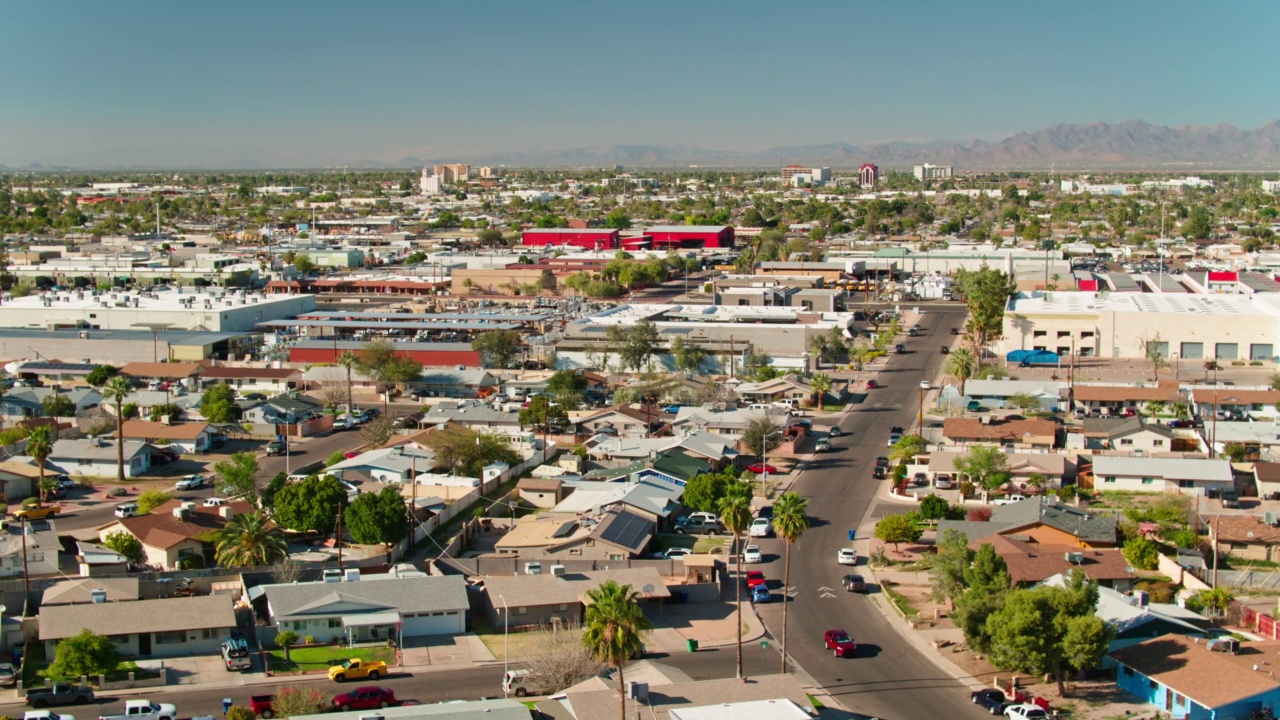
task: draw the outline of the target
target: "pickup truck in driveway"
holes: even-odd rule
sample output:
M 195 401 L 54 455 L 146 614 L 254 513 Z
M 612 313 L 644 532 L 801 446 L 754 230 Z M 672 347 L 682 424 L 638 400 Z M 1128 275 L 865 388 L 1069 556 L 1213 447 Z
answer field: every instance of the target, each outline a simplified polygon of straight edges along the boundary
M 98 720 L 176 720 L 177 716 L 175 705 L 164 703 L 157 703 L 147 700 L 130 700 L 125 702 L 125 713 L 117 715 L 107 715 L 99 716 Z
M 368 678 L 375 679 L 386 675 L 387 667 L 384 661 L 366 661 L 356 658 L 352 658 L 339 665 L 330 667 L 328 673 L 329 679 L 341 683 L 348 680 Z
M 50 687 L 44 688 L 33 688 L 28 691 L 26 697 L 26 704 L 36 708 L 77 704 L 84 704 L 94 701 L 94 691 L 90 687 L 73 685 L 65 683 L 56 683 Z

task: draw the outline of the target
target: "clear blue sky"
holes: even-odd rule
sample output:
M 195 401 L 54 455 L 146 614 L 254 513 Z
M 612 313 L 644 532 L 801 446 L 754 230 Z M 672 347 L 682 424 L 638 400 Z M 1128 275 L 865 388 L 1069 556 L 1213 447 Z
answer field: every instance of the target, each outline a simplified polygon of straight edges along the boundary
M 1280 4 L 1272 0 L 1229 2 L 910 2 L 599 1 L 305 2 L 142 2 L 8 2 L 0 32 L 0 163 L 91 166 L 223 164 L 246 158 L 267 166 L 310 166 L 403 158 L 461 158 L 489 151 L 554 149 L 619 144 L 683 145 L 738 150 L 832 142 L 996 138 L 1061 122 L 1144 120 L 1164 125 L 1229 123 L 1251 129 L 1280 116 L 1280 54 L 1274 49 Z

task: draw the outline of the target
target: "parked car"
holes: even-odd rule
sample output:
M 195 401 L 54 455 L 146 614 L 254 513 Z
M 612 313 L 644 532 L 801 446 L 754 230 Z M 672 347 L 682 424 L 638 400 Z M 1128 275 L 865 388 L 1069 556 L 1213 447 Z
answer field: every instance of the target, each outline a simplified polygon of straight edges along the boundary
M 693 554 L 693 550 L 690 548 L 678 547 L 676 548 L 670 548 L 662 553 L 663 559 L 670 559 L 681 558 Z
M 333 708 L 340 711 L 361 710 L 390 707 L 397 703 L 394 693 L 390 688 L 384 688 L 373 686 L 363 686 L 351 692 L 339 694 L 333 698 L 332 703 Z
M 99 716 L 99 720 L 176 720 L 177 714 L 175 705 L 164 703 L 157 703 L 142 699 L 140 700 L 129 700 L 125 702 L 124 713 L 117 715 L 111 715 Z
M 12 687 L 16 685 L 17 679 L 17 673 L 13 664 L 7 663 L 0 663 L 0 687 Z
M 284 455 L 286 451 L 286 446 L 284 442 L 276 440 L 274 440 L 267 443 L 265 447 L 266 454 L 269 456 Z
M 928 485 L 928 479 L 926 474 L 922 472 L 918 472 L 913 475 L 912 480 L 912 485 L 919 486 L 923 486 Z
M 1192 428 L 1196 425 L 1194 420 L 1187 420 L 1176 419 L 1167 421 L 1167 426 L 1172 429 L 1185 428 Z
M 747 545 L 742 552 L 742 562 L 745 564 L 756 564 L 762 562 L 762 554 L 758 545 Z
M 339 665 L 330 667 L 328 671 L 329 679 L 341 683 L 348 680 L 365 678 L 374 679 L 386 674 L 386 663 L 382 661 L 364 661 L 358 658 L 352 658 Z
M 194 490 L 203 487 L 206 479 L 202 476 L 193 474 L 184 477 L 175 483 L 175 490 Z
M 848 592 L 853 592 L 864 593 L 868 590 L 863 576 L 854 574 L 844 575 L 842 583 L 845 588 Z
M 764 473 L 771 474 L 778 474 L 777 468 L 766 463 L 755 463 L 747 467 L 748 471 L 755 474 L 760 474 Z
M 766 585 L 762 584 L 755 587 L 751 590 L 751 601 L 755 603 L 767 603 L 771 602 L 771 594 Z
M 934 486 L 939 489 L 950 489 L 954 486 L 951 477 L 946 474 L 939 474 L 935 477 Z
M 502 684 L 504 692 L 523 698 L 532 695 L 538 696 L 545 695 L 555 690 L 535 686 L 530 676 L 530 671 L 526 669 L 510 670 L 505 673 Z
M 1239 498 L 1235 490 L 1223 490 L 1221 496 L 1222 508 L 1239 508 L 1240 506 Z
M 836 657 L 851 657 L 856 654 L 856 644 L 846 631 L 840 629 L 830 629 L 824 633 L 824 642 L 826 649 L 832 650 Z
M 24 518 L 28 521 L 53 517 L 57 515 L 62 508 L 58 505 L 41 505 L 37 504 L 25 507 L 14 513 L 14 517 L 19 519 Z
M 837 552 L 837 563 L 843 565 L 856 565 L 857 561 L 857 555 L 855 550 L 851 548 L 839 548 Z
M 274 717 L 274 710 L 272 704 L 275 695 L 252 695 L 250 698 L 250 710 L 260 717 L 269 720 Z
M 975 691 L 970 694 L 971 702 L 986 709 L 993 715 L 999 716 L 1003 714 L 1005 709 L 1009 703 L 1004 693 L 1000 690 L 993 688 L 988 688 Z
M 26 704 L 36 708 L 43 708 L 53 706 L 76 705 L 86 704 L 93 701 L 95 697 L 93 689 L 87 686 L 82 686 L 65 683 L 56 683 L 49 687 L 32 688 L 28 692 L 26 698 Z M 11 671 L 13 666 L 8 665 Z
M 975 400 L 971 400 L 966 406 L 966 410 L 969 412 L 982 412 L 984 409 L 980 402 Z
M 685 534 L 714 534 L 722 531 L 722 525 L 717 521 L 700 520 L 689 520 L 685 522 L 678 522 L 674 529 L 676 533 Z
M 770 536 L 772 532 L 771 523 L 769 518 L 758 517 L 754 519 L 749 527 L 748 532 L 749 537 L 759 537 L 766 538 Z
M 889 463 L 889 459 L 884 456 L 877 456 L 874 464 L 878 467 L 888 467 Z
M 767 581 L 762 571 L 754 570 L 745 573 L 744 581 L 748 589 L 753 589 L 760 585 L 767 585 Z
M 1050 717 L 1049 713 L 1045 709 L 1033 704 L 1020 704 L 1007 707 L 1004 712 L 1006 717 L 1012 720 L 1031 720 L 1046 719 Z
M 771 520 L 773 516 L 773 505 L 762 505 L 755 513 L 755 517 Z
M 1028 499 L 1025 495 L 1015 493 L 1008 496 L 1007 497 L 994 500 L 992 504 L 997 505 L 1006 505 L 1022 501 Z
M 666 414 L 677 414 L 682 406 L 683 405 L 677 404 L 670 404 L 664 407 L 660 410 Z

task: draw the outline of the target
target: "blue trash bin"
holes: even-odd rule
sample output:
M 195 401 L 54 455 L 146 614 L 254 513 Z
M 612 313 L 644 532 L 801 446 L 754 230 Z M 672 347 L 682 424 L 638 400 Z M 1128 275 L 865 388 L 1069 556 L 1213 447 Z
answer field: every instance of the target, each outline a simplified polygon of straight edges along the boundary
M 855 538 L 855 531 L 854 529 L 850 529 L 846 532 L 848 532 L 848 540 L 849 542 L 853 542 Z

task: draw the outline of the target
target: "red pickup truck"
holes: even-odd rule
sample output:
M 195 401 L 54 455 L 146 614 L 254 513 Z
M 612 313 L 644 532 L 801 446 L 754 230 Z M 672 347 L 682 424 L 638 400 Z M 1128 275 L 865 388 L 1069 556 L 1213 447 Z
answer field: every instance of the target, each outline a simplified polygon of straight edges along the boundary
M 274 715 L 274 711 L 272 705 L 274 699 L 274 695 L 254 695 L 250 697 L 250 709 L 257 715 L 265 719 L 271 719 Z

